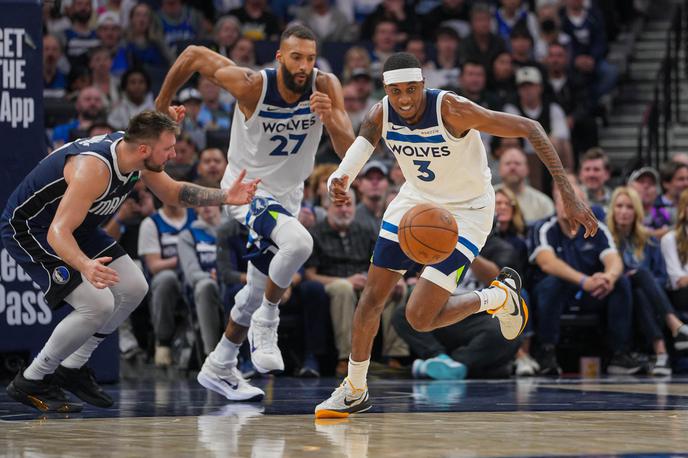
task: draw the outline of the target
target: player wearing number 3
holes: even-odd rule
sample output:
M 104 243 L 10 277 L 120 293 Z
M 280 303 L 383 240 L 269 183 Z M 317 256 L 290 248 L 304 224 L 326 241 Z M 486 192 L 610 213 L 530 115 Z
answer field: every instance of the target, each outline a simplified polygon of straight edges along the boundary
M 341 86 L 337 78 L 314 68 L 316 57 L 316 38 L 308 28 L 293 25 L 283 33 L 276 56 L 280 65 L 278 69 L 266 69 L 259 72 L 237 66 L 230 60 L 206 48 L 191 45 L 179 57 L 168 73 L 156 102 L 158 110 L 165 111 L 175 93 L 194 72 L 198 72 L 231 93 L 237 101 L 232 124 L 227 168 L 221 187 L 227 187 L 242 169 L 247 169 L 247 178 L 261 178 L 255 198 L 250 205 L 225 209 L 230 215 L 249 227 L 254 249 L 249 265 L 246 286 L 237 294 L 225 332 L 215 349 L 207 358 L 198 376 L 199 384 L 232 400 L 260 399 L 264 392 L 245 381 L 236 367 L 239 346 L 248 336 L 253 364 L 262 373 L 283 371 L 284 366 L 281 354 L 277 346 L 278 304 L 293 276 L 311 254 L 313 241 L 309 233 L 296 219 L 302 199 L 304 181 L 312 172 L 316 151 L 325 125 L 337 153 L 342 157 L 355 138 L 351 123 L 345 112 Z
M 576 221 L 571 227 L 578 228 L 579 223 L 584 225 L 587 236 L 596 234 L 597 222 L 587 205 L 577 198 L 567 178 L 559 157 L 540 124 L 526 118 L 488 110 L 450 92 L 425 89 L 420 64 L 416 58 L 406 53 L 396 53 L 384 63 L 383 75 L 386 97 L 371 108 L 361 126 L 359 135 L 330 179 L 328 185 L 334 204 L 343 204 L 350 198 L 346 191 L 382 137 L 398 161 L 407 181 L 384 214 L 366 285 L 355 311 L 348 376 L 329 398 L 315 408 L 316 418 L 343 417 L 370 409 L 366 377 L 373 340 L 379 326 L 380 316 L 387 298 L 403 273 L 415 264 L 403 253 L 398 242 L 397 229 L 404 214 L 415 205 L 429 202 L 448 209 L 457 220 L 460 236 L 454 252 L 441 263 L 426 266 L 407 304 L 406 315 L 410 324 L 419 331 L 429 331 L 455 323 L 474 313 L 487 311 L 497 318 L 504 337 L 513 340 L 522 332 L 527 320 L 527 309 L 520 296 L 521 280 L 515 271 L 505 267 L 489 288 L 463 295 L 450 297 L 467 268 L 484 244 L 493 224 L 495 199 L 485 151 L 478 131 L 497 136 L 527 138 L 549 170 L 561 192 L 569 219 Z

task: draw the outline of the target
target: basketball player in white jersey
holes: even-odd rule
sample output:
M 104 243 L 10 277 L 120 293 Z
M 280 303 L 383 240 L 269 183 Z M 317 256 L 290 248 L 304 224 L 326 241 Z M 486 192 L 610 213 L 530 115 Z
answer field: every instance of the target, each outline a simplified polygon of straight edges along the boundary
M 576 221 L 571 228 L 583 223 L 586 237 L 597 231 L 597 221 L 587 205 L 578 199 L 571 187 L 558 155 L 539 123 L 526 118 L 488 110 L 450 92 L 425 88 L 419 61 L 409 53 L 396 53 L 384 63 L 383 75 L 386 97 L 371 108 L 363 122 L 358 136 L 328 183 L 333 203 L 341 205 L 349 200 L 347 189 L 382 138 L 398 160 L 406 182 L 385 212 L 368 275 L 368 280 L 355 311 L 348 376 L 329 398 L 315 408 L 316 418 L 341 417 L 368 410 L 372 406 L 368 393 L 366 378 L 373 340 L 378 330 L 381 313 L 388 296 L 403 274 L 415 265 L 400 249 L 397 234 L 398 225 L 404 214 L 415 205 L 429 202 L 447 208 L 457 220 L 460 236 L 454 252 L 441 263 L 425 266 L 418 282 L 407 303 L 406 318 L 417 331 L 429 331 L 458 322 L 472 314 L 486 311 L 498 319 L 503 336 L 511 340 L 521 334 L 527 321 L 528 311 L 520 296 L 521 279 L 515 271 L 505 267 L 489 288 L 459 296 L 450 296 L 484 244 L 493 224 L 495 199 L 485 151 L 479 131 L 502 137 L 526 137 L 548 168 L 565 199 L 568 217 Z
M 278 304 L 293 276 L 310 256 L 313 242 L 309 233 L 296 218 L 302 201 L 304 181 L 312 172 L 316 150 L 321 138 L 323 126 L 327 129 L 334 147 L 341 158 L 354 140 L 353 128 L 344 108 L 341 85 L 335 76 L 315 70 L 316 46 L 314 33 L 302 26 L 288 27 L 282 35 L 276 56 L 280 68 L 257 71 L 237 66 L 230 60 L 204 47 L 189 46 L 179 57 L 168 73 L 156 102 L 157 110 L 166 111 L 173 96 L 195 71 L 232 93 L 237 102 L 232 124 L 227 168 L 222 183 L 223 188 L 231 184 L 234 178 L 244 167 L 247 171 L 247 178 L 261 178 L 256 196 L 250 205 L 227 209 L 229 214 L 250 228 L 250 236 L 254 248 L 248 269 L 246 286 L 237 294 L 225 332 L 215 349 L 207 358 L 198 376 L 199 384 L 232 400 L 256 400 L 263 397 L 263 391 L 244 380 L 236 366 L 239 347 L 248 335 L 253 365 L 261 373 L 279 372 L 285 368 L 277 343 Z

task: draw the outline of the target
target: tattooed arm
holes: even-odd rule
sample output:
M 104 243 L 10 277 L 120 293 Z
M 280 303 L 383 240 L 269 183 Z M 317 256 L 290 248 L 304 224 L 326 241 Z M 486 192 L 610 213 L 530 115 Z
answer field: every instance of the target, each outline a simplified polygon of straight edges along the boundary
M 577 228 L 579 223 L 585 227 L 585 237 L 592 236 L 597 232 L 598 223 L 596 218 L 586 203 L 577 197 L 559 157 L 547 134 L 538 122 L 524 117 L 489 110 L 462 98 L 452 95 L 444 97 L 442 103 L 442 118 L 445 125 L 455 137 L 460 137 L 466 134 L 469 129 L 475 129 L 495 136 L 513 138 L 519 137 L 528 139 L 531 143 L 538 156 L 548 169 L 561 193 L 565 209 L 571 228 Z
M 240 205 L 248 203 L 252 200 L 260 179 L 243 182 L 246 173 L 244 169 L 239 175 L 230 188 L 226 189 L 209 188 L 186 182 L 175 181 L 164 172 L 154 172 L 146 171 L 142 172 L 142 178 L 148 188 L 163 202 L 172 205 L 188 207 L 221 205 L 225 204 L 234 205 Z

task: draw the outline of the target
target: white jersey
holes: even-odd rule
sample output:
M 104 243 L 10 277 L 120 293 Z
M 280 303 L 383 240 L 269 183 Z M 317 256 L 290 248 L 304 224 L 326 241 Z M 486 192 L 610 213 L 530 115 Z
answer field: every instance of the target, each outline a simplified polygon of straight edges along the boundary
M 234 113 L 228 155 L 228 165 L 222 181 L 222 188 L 229 188 L 242 169 L 247 169 L 246 179 L 261 178 L 259 188 L 278 198 L 291 194 L 296 190 L 302 188 L 304 182 L 312 173 L 316 152 L 321 138 L 323 125 L 318 116 L 311 112 L 309 100 L 315 88 L 317 69 L 313 70 L 313 86 L 307 90 L 296 103 L 290 104 L 284 101 L 278 91 L 276 69 L 262 69 L 263 85 L 258 103 L 252 116 L 247 119 L 238 107 Z
M 426 109 L 419 123 L 408 125 L 392 108 L 386 96 L 382 100 L 383 112 L 382 137 L 398 161 L 406 181 L 401 191 L 438 204 L 447 204 L 465 202 L 487 194 L 491 184 L 491 173 L 488 166 L 486 152 L 478 131 L 471 129 L 463 138 L 455 138 L 446 130 L 441 117 L 441 99 L 447 92 L 434 89 L 426 89 Z

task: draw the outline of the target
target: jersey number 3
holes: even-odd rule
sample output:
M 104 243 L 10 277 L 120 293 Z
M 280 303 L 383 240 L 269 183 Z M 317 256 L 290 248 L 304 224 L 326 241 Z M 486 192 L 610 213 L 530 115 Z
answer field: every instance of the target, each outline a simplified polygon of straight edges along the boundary
M 284 136 L 280 135 L 276 135 L 270 138 L 270 140 L 278 142 L 277 146 L 273 150 L 270 154 L 270 156 L 285 156 L 297 154 L 305 139 L 308 134 L 289 134 L 288 138 Z M 295 140 L 296 142 L 291 151 L 287 151 L 286 148 L 290 140 Z
M 429 169 L 430 161 L 414 160 L 413 163 L 414 165 L 418 166 L 418 171 L 422 174 L 417 176 L 420 180 L 427 182 L 433 181 L 436 176 L 434 172 Z

